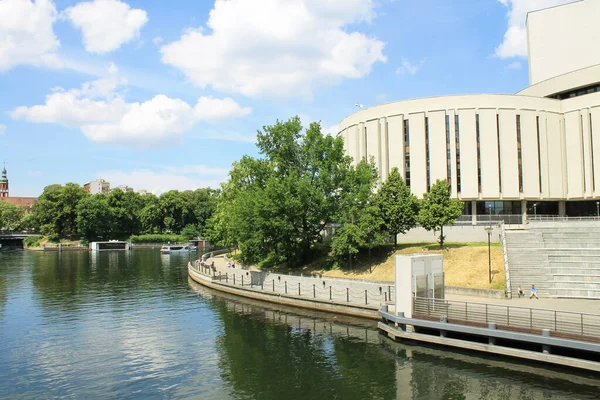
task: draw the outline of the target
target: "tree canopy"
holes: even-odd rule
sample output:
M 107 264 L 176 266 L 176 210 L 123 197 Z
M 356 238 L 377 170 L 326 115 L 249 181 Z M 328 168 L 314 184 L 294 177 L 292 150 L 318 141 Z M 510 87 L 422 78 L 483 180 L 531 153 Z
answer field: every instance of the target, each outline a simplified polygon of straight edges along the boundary
M 419 202 L 416 196 L 411 193 L 410 188 L 406 185 L 397 168 L 393 168 L 389 175 L 387 180 L 381 185 L 376 197 L 377 204 L 380 208 L 384 227 L 394 239 L 394 245 L 397 246 L 397 234 L 404 234 L 417 225 L 417 220 L 419 209 Z
M 458 217 L 462 214 L 462 201 L 450 198 L 450 186 L 446 180 L 437 180 L 428 193 L 424 193 L 419 213 L 419 222 L 422 227 L 427 230 L 440 231 L 439 242 L 442 248 L 445 238 L 443 231 L 444 226 L 454 223 Z
M 24 214 L 23 208 L 19 206 L 13 204 L 6 201 L 0 201 L 0 230 L 6 230 L 10 231 L 19 229 L 21 225 Z
M 91 196 L 76 184 L 70 183 L 64 186 L 58 185 L 48 185 L 34 206 L 30 222 L 37 224 L 43 234 L 55 240 L 62 238 L 82 238 L 88 240 L 109 239 L 126 239 L 133 235 L 168 232 L 180 234 L 185 228 L 187 236 L 191 238 L 203 234 L 206 230 L 206 223 L 214 211 L 219 192 L 218 190 L 206 188 L 181 192 L 172 190 L 157 197 L 152 194 L 143 195 L 133 192 L 124 192 L 118 189 L 111 191 L 110 195 L 99 194 Z
M 254 158 L 246 156 L 233 165 L 229 180 L 223 187 L 223 192 L 212 222 L 212 237 L 224 243 L 233 244 L 241 250 L 243 261 L 252 263 L 261 261 L 269 265 L 275 264 L 298 265 L 311 259 L 315 244 L 320 241 L 325 225 L 331 221 L 337 210 L 337 191 L 351 161 L 344 154 L 342 139 L 322 135 L 320 124 L 312 123 L 304 133 L 299 117 L 295 117 L 285 122 L 278 121 L 272 126 L 266 126 L 257 134 L 257 146 L 262 157 Z

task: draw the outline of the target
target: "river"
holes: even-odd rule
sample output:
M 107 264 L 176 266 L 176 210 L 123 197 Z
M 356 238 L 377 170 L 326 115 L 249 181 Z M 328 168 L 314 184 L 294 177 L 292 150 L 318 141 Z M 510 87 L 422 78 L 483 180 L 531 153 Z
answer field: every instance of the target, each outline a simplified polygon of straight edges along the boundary
M 514 362 L 435 348 L 393 343 L 376 331 L 374 322 L 253 302 L 205 289 L 187 279 L 187 255 L 162 256 L 157 250 L 138 250 L 130 252 L 38 252 L 16 251 L 0 253 L 0 399 L 37 399 L 60 398 L 87 399 L 397 399 L 599 399 L 600 377 L 559 369 L 547 369 L 521 361 Z

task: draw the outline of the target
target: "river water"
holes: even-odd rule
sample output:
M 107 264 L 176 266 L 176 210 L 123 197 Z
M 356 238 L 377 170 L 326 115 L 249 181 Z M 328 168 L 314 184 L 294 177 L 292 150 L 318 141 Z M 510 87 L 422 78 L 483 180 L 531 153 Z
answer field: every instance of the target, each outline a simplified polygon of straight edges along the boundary
M 548 370 L 540 366 L 427 347 L 395 343 L 376 332 L 375 322 L 268 305 L 221 294 L 201 287 L 188 279 L 186 267 L 188 255 L 161 256 L 157 250 L 139 250 L 131 252 L 8 252 L 0 253 L 0 399 L 36 399 L 61 398 L 84 399 L 373 399 L 600 399 L 600 376 L 557 369 Z

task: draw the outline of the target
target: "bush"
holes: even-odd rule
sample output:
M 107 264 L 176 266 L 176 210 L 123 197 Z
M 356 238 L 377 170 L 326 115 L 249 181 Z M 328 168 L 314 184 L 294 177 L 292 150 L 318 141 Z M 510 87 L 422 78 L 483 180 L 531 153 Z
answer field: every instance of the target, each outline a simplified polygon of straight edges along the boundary
M 165 244 L 169 242 L 174 243 L 187 242 L 186 238 L 180 235 L 174 234 L 146 234 L 142 235 L 134 235 L 129 238 L 130 243 L 161 243 Z
M 28 248 L 35 247 L 39 247 L 41 242 L 44 238 L 43 236 L 31 236 L 26 238 L 25 239 L 25 243 Z

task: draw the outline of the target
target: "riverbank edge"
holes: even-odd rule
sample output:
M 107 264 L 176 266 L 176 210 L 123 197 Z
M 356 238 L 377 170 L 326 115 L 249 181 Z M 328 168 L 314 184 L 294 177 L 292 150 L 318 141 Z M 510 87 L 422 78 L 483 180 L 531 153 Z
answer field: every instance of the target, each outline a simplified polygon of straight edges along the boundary
M 216 282 L 194 270 L 191 263 L 188 263 L 188 275 L 191 279 L 200 284 L 215 290 L 244 297 L 272 303 L 326 312 L 370 319 L 375 320 L 381 320 L 379 313 L 380 306 L 367 306 L 345 305 L 330 301 L 315 299 L 307 299 L 291 295 L 283 295 L 279 293 L 273 294 L 255 289 L 234 287 L 227 284 Z

